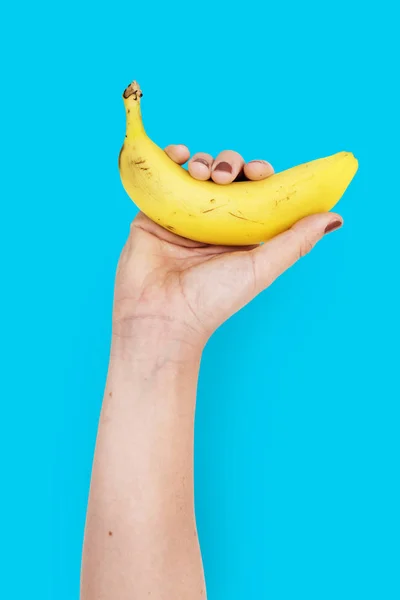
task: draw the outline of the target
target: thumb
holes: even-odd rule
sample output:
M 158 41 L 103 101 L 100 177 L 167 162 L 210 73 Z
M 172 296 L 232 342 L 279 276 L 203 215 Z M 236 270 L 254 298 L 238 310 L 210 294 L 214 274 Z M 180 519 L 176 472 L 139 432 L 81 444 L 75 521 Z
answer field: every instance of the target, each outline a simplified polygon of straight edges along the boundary
M 261 246 L 251 251 L 255 278 L 255 295 L 270 285 L 274 280 L 291 266 L 300 258 L 307 254 L 326 234 L 342 226 L 344 220 L 337 213 L 322 213 L 309 216 L 299 221 L 292 227 Z

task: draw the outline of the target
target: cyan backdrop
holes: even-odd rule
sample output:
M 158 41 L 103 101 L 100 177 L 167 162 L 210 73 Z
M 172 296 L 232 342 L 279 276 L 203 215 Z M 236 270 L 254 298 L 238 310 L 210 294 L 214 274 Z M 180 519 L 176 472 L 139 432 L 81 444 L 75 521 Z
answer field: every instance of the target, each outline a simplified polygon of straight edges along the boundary
M 1 442 L 2 472 L 2 571 L 0 597 L 11 599 L 72 600 L 78 598 L 81 544 L 94 441 L 107 365 L 114 270 L 135 209 L 121 187 L 116 161 L 124 133 L 123 88 L 135 77 L 144 89 L 143 109 L 149 134 L 161 145 L 180 143 L 215 154 L 226 147 L 236 149 L 248 159 L 266 157 L 278 170 L 341 150 L 353 150 L 360 162 L 359 173 L 338 207 L 346 223 L 216 334 L 207 347 L 202 365 L 196 427 L 196 506 L 210 600 L 259 600 L 398 599 L 400 595 L 399 461 L 400 457 L 398 271 L 399 210 L 398 33 L 394 3 L 384 0 L 374 7 L 360 1 L 313 2 L 197 3 L 71 2 L 10 3 L 2 9 L 0 44 L 2 60 L 1 93 L 2 323 Z

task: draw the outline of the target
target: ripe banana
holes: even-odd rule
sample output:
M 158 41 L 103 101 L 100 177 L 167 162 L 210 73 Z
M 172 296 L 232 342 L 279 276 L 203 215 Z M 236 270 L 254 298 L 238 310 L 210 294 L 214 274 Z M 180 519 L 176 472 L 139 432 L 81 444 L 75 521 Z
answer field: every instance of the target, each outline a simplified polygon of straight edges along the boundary
M 274 175 L 263 181 L 246 181 L 223 185 L 208 181 L 196 181 L 186 170 L 172 161 L 161 148 L 151 141 L 144 131 L 140 108 L 141 89 L 134 81 L 124 92 L 123 96 L 126 112 L 126 137 L 119 156 L 119 167 L 122 183 L 127 193 L 143 213 L 166 229 L 185 237 L 199 242 L 222 245 L 248 245 L 263 242 L 288 228 L 301 218 L 314 213 L 331 210 L 341 197 L 357 171 L 358 163 L 351 153 L 343 152 L 298 166 Z

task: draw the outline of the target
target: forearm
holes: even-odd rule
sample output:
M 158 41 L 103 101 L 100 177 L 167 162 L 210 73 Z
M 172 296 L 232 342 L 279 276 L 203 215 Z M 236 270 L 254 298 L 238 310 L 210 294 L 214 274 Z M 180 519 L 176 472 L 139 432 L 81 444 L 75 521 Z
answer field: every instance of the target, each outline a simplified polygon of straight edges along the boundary
M 193 494 L 193 430 L 199 354 L 192 349 L 183 346 L 163 332 L 141 330 L 141 338 L 114 341 L 97 440 L 86 528 L 82 570 L 82 600 L 140 599 L 149 597 L 168 600 L 177 598 L 194 600 L 205 596 L 203 574 L 195 524 Z

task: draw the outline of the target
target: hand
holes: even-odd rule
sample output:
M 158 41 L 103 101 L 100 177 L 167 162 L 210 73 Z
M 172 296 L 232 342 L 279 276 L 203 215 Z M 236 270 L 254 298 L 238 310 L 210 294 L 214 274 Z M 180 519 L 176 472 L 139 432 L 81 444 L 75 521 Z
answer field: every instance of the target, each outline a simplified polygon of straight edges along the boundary
M 113 328 L 114 339 L 131 339 L 143 323 L 163 330 L 168 335 L 192 347 L 201 348 L 216 328 L 268 286 L 282 273 L 301 257 L 308 253 L 324 234 L 341 226 L 343 218 L 333 213 L 325 213 L 309 216 L 296 223 L 292 228 L 260 246 L 240 248 L 206 245 L 182 238 L 162 228 L 140 213 L 133 221 L 129 237 L 121 255 L 117 272 L 115 292 Z M 208 154 L 198 153 L 191 158 L 188 165 L 189 172 L 194 178 L 204 180 L 211 178 L 217 183 L 223 185 L 241 178 L 256 180 L 264 179 L 274 173 L 271 165 L 265 161 L 252 161 L 246 164 L 238 153 L 224 150 L 215 160 Z M 165 152 L 176 162 L 182 165 L 190 158 L 189 150 L 184 146 L 167 146 Z

